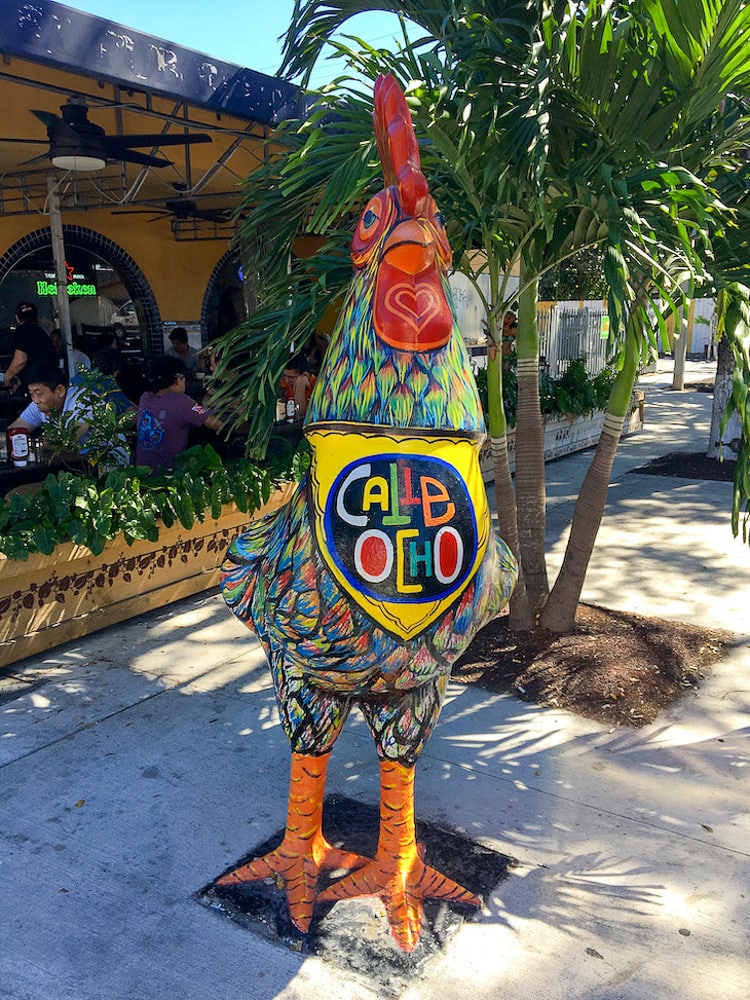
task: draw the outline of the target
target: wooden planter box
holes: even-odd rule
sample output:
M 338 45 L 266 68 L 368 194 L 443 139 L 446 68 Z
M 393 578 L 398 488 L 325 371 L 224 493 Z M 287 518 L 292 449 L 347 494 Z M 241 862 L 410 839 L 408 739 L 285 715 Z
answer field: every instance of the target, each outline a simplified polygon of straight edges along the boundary
M 545 425 L 544 440 L 544 456 L 545 462 L 595 446 L 599 442 L 604 420 L 604 411 L 597 411 L 590 415 L 570 417 L 549 420 Z M 644 419 L 645 392 L 638 389 L 634 394 L 634 407 L 622 426 L 622 438 L 643 428 Z M 494 481 L 494 468 L 489 441 L 482 450 L 480 461 L 484 480 L 487 483 Z M 507 434 L 510 470 L 515 472 L 515 429 L 511 429 Z
M 248 523 L 261 518 L 287 501 L 292 488 L 291 484 L 273 494 L 266 505 L 251 514 L 243 514 L 233 504 L 225 506 L 218 520 L 208 517 L 188 530 L 178 525 L 161 529 L 157 542 L 137 541 L 128 546 L 121 535 L 109 542 L 101 554 L 95 557 L 86 547 L 71 543 L 60 544 L 49 557 L 35 552 L 25 561 L 8 559 L 0 553 L 0 667 L 129 618 L 216 586 L 227 546 Z

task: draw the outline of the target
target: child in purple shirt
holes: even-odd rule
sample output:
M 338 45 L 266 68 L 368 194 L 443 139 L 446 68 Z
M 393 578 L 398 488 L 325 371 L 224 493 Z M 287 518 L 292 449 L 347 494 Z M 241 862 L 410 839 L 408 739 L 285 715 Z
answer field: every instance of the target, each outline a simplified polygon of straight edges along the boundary
M 152 361 L 149 372 L 150 391 L 144 392 L 140 399 L 137 420 L 136 464 L 156 468 L 171 465 L 174 457 L 187 448 L 190 428 L 203 426 L 216 431 L 221 429 L 221 421 L 204 409 L 185 393 L 186 367 L 181 360 L 161 356 Z

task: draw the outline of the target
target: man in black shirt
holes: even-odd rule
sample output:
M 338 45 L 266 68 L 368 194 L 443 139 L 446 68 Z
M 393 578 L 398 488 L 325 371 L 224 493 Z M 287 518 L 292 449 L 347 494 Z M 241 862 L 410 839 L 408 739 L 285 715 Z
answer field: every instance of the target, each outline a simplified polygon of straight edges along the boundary
M 59 360 L 53 343 L 48 335 L 38 324 L 38 316 L 36 307 L 32 303 L 21 301 L 16 308 L 16 327 L 12 345 L 14 353 L 3 379 L 3 386 L 13 386 L 18 379 L 25 388 L 27 381 L 26 375 L 31 368 L 41 366 L 59 367 Z

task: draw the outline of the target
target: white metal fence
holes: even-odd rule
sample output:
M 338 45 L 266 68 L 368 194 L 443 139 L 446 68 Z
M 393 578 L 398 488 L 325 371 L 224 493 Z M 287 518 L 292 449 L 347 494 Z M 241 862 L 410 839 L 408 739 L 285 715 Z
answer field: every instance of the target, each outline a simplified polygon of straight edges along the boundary
M 602 337 L 603 324 L 607 317 L 606 304 L 600 300 L 581 301 L 540 302 L 537 308 L 537 321 L 540 345 L 540 355 L 549 374 L 557 379 L 566 369 L 570 360 L 584 356 L 587 361 L 587 370 L 593 375 L 598 373 L 606 366 L 608 359 L 608 344 L 606 331 Z
M 606 303 L 599 301 L 561 301 L 538 304 L 537 318 L 540 340 L 540 353 L 545 356 L 551 376 L 556 377 L 563 372 L 570 359 L 583 355 L 588 359 L 588 371 L 596 375 L 608 362 L 608 345 L 606 337 L 602 338 L 602 321 L 606 314 Z M 716 319 L 714 298 L 699 298 L 689 301 L 686 312 L 687 353 L 707 355 L 715 335 Z M 668 343 L 663 343 L 661 336 L 656 337 L 660 350 L 669 353 L 674 349 L 674 332 L 679 329 L 679 320 L 672 316 L 667 319 Z
M 687 353 L 692 354 L 703 354 L 708 356 L 710 346 L 714 342 L 716 325 L 715 302 L 714 298 L 697 298 L 689 301 L 686 323 L 687 333 Z M 671 316 L 667 321 L 667 328 L 670 340 L 674 334 L 675 328 L 679 328 L 678 322 Z M 660 337 L 660 345 L 661 349 L 668 352 L 673 349 L 673 343 L 662 345 Z
M 588 374 L 595 375 L 605 367 L 610 359 L 606 333 L 607 315 L 606 303 L 600 300 L 539 302 L 537 308 L 537 322 L 542 363 L 552 377 L 557 378 L 565 371 L 571 359 L 586 356 Z M 690 301 L 687 316 L 688 353 L 707 355 L 713 340 L 716 322 L 714 299 L 703 298 Z M 481 368 L 486 364 L 486 346 L 470 342 L 469 347 L 473 363 Z M 671 318 L 666 322 L 670 343 L 663 344 L 661 338 L 657 338 L 660 349 L 665 352 L 672 352 L 675 320 Z
M 537 317 L 541 363 L 551 376 L 557 378 L 565 371 L 570 361 L 581 356 L 586 357 L 588 374 L 597 374 L 606 366 L 608 358 L 606 338 L 602 338 L 602 319 L 607 316 L 606 304 L 600 301 L 538 302 Z M 479 367 L 486 366 L 487 345 L 468 344 L 473 364 Z

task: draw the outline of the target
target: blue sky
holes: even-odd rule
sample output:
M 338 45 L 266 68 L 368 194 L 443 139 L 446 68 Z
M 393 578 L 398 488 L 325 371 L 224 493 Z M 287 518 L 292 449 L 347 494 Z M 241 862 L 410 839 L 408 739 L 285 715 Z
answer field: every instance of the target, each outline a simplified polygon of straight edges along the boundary
M 278 40 L 288 28 L 293 8 L 293 0 L 126 0 L 67 0 L 66 6 L 102 17 L 230 62 L 273 75 L 279 67 L 281 46 Z M 351 19 L 346 30 L 374 44 L 388 46 L 397 33 L 397 22 L 392 15 L 381 13 L 367 13 Z M 334 72 L 326 73 L 325 64 L 320 64 L 313 78 L 313 84 L 325 82 Z

